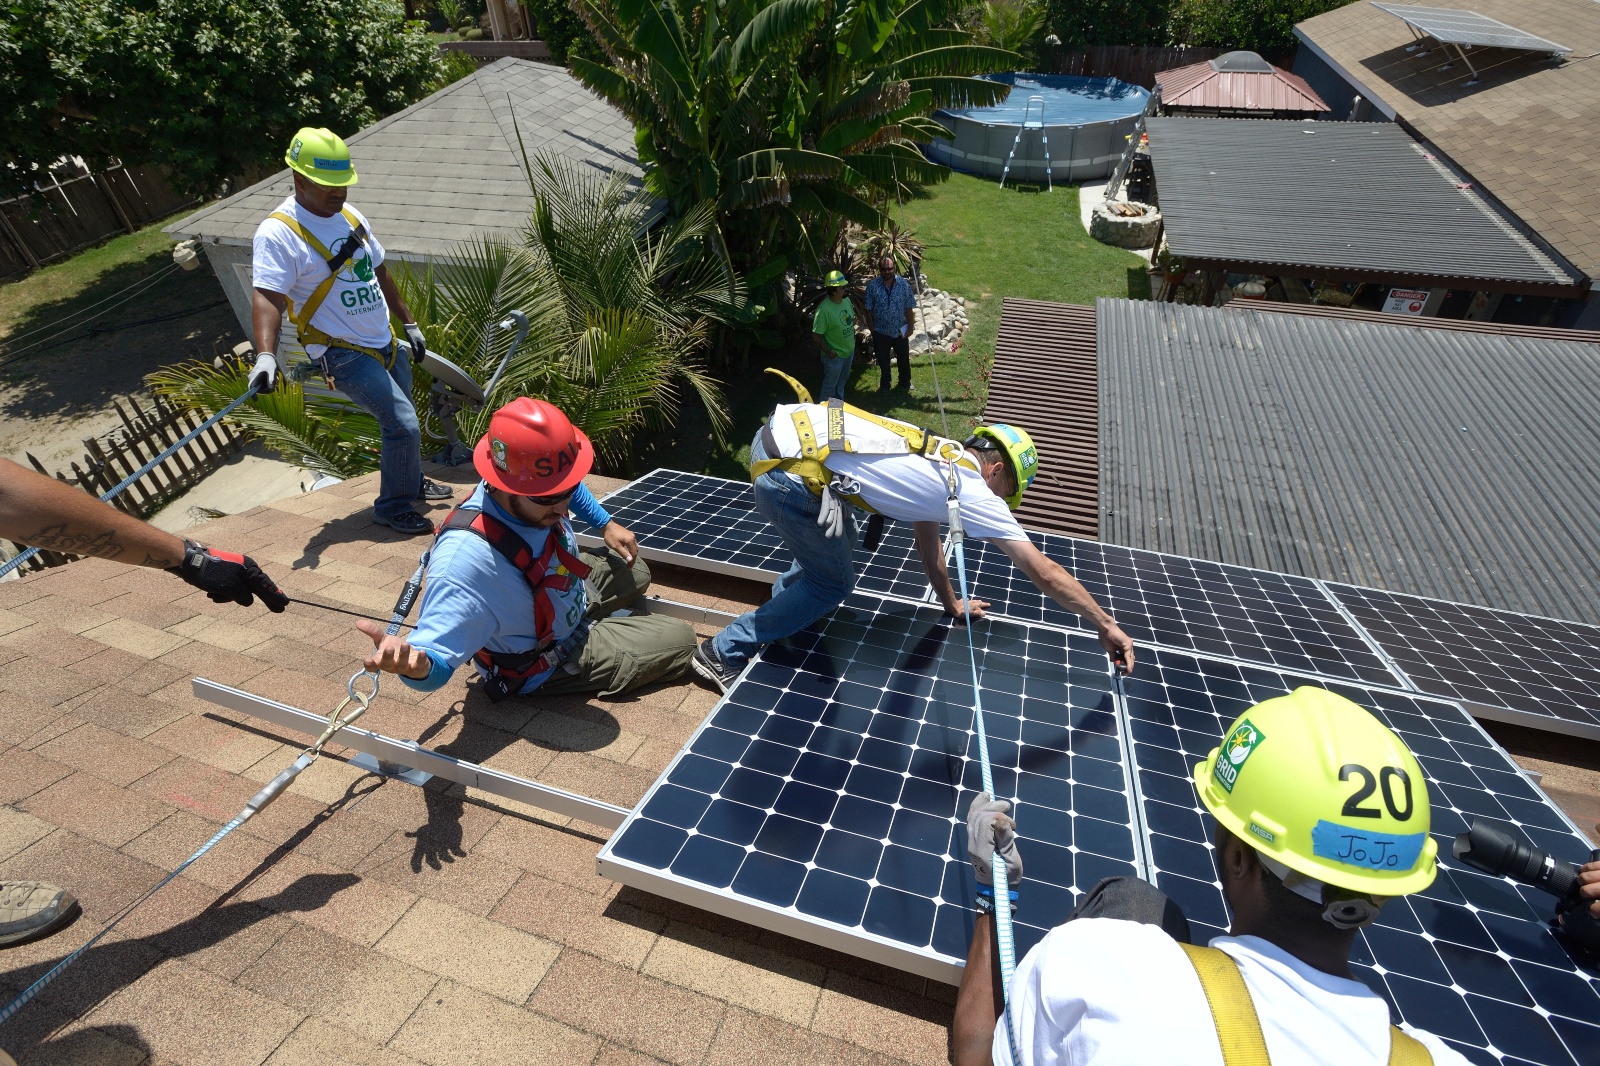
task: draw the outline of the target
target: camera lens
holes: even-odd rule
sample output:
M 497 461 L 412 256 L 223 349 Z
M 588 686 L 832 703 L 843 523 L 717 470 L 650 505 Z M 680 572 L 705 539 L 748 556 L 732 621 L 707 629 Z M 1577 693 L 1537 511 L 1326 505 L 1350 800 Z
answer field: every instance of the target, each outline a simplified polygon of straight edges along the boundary
M 1452 849 L 1454 857 L 1474 868 L 1493 876 L 1506 877 L 1541 889 L 1560 898 L 1566 898 L 1577 890 L 1576 872 L 1569 864 L 1557 861 L 1547 853 L 1520 838 L 1514 828 L 1478 818 L 1467 832 L 1456 836 Z

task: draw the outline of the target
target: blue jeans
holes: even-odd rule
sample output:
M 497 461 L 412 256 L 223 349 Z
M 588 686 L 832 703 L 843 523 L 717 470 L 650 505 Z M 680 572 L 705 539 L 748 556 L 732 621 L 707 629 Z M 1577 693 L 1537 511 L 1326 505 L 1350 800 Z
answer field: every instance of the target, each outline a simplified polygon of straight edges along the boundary
M 396 354 L 393 367 L 387 371 L 377 359 L 358 350 L 329 345 L 322 357 L 323 366 L 337 388 L 378 421 L 381 430 L 380 489 L 373 508 L 376 516 L 388 519 L 413 509 L 413 502 L 421 490 L 421 436 L 418 418 L 411 398 L 412 372 L 410 361 L 403 352 Z
M 753 487 L 756 509 L 777 531 L 794 556 L 794 565 L 774 582 L 772 599 L 754 611 L 737 618 L 713 639 L 713 648 L 721 662 L 737 670 L 765 644 L 798 632 L 839 606 L 853 589 L 856 579 L 853 556 L 857 537 L 856 509 L 847 504 L 846 536 L 826 538 L 816 523 L 821 501 L 795 478 L 775 470 L 756 478 Z M 752 445 L 752 461 L 767 458 L 759 433 Z
M 820 401 L 836 398 L 843 401 L 850 370 L 853 363 L 853 354 L 841 358 L 831 354 L 821 356 L 822 368 L 822 381 Z

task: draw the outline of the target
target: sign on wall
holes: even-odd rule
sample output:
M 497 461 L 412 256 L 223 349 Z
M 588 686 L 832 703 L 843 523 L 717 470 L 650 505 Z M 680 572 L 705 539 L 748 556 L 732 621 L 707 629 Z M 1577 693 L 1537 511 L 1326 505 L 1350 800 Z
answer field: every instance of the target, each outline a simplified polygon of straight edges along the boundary
M 1420 316 L 1429 295 L 1428 291 L 1408 290 L 1393 288 L 1389 292 L 1382 310 L 1386 313 L 1395 313 L 1416 316 Z

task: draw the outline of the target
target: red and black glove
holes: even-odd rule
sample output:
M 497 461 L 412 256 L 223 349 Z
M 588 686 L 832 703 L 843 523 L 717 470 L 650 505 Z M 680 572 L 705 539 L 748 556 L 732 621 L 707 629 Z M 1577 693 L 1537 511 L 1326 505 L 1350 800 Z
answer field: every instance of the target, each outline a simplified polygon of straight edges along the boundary
M 265 604 L 273 613 L 283 613 L 289 600 L 252 558 L 235 553 L 209 549 L 195 542 L 186 540 L 184 562 L 169 570 L 188 583 L 206 592 L 211 600 L 218 603 L 234 602 L 244 606 L 251 606 L 257 594 Z

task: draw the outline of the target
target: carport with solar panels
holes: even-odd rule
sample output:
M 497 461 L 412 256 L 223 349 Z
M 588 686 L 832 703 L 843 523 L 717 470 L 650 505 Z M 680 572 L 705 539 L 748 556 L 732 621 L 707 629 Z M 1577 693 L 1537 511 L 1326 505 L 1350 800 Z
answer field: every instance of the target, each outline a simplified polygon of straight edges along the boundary
M 992 605 L 977 626 L 977 664 L 997 793 L 1013 800 L 1025 866 L 1015 923 L 1019 958 L 1103 876 L 1144 876 L 1180 902 L 1200 941 L 1225 930 L 1228 920 L 1211 857 L 1212 826 L 1188 778 L 1231 720 L 1253 703 L 1307 683 L 1328 688 L 1371 710 L 1406 740 L 1426 773 L 1441 872 L 1427 891 L 1389 903 L 1378 922 L 1359 934 L 1351 959 L 1357 975 L 1391 1004 L 1395 1019 L 1439 1034 L 1474 1062 L 1600 1063 L 1600 975 L 1577 960 L 1547 926 L 1555 900 L 1535 888 L 1480 873 L 1450 858 L 1452 838 L 1478 817 L 1504 823 L 1561 862 L 1587 862 L 1591 844 L 1479 725 L 1474 716 L 1600 739 L 1600 629 L 1053 535 L 1033 534 L 1040 549 L 1073 572 L 1139 644 L 1138 668 L 1119 684 L 1092 633 L 1041 595 L 998 551 L 975 542 L 967 550 L 974 595 Z M 974 915 L 963 814 L 980 781 L 965 638 L 937 606 L 903 526 L 891 525 L 874 554 L 859 548 L 857 593 L 829 617 L 757 657 L 599 853 L 599 870 L 611 879 L 715 913 L 941 981 L 958 982 Z M 755 511 L 748 483 L 658 470 L 605 498 L 609 512 L 636 533 L 648 559 L 767 581 L 789 567 L 788 553 Z M 1531 642 L 1522 634 L 1555 631 L 1560 640 Z

